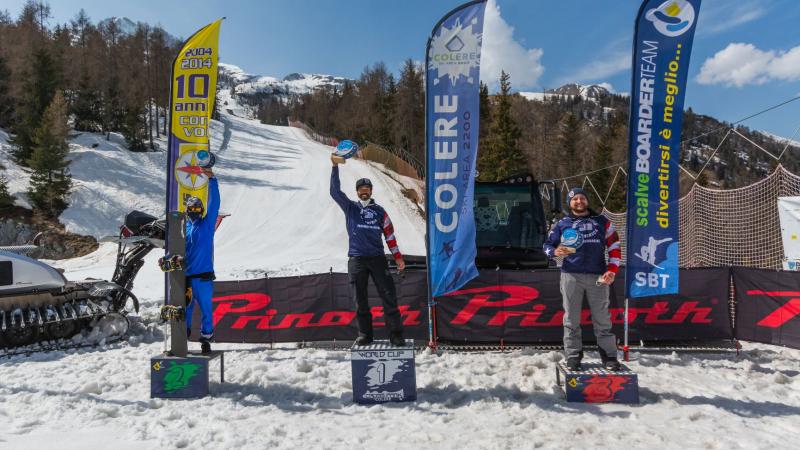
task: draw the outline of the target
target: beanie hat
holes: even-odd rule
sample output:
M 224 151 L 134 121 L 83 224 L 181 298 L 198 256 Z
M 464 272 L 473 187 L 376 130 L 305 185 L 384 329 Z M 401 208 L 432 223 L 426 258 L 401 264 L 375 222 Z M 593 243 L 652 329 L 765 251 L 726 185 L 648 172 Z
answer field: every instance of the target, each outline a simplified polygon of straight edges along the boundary
M 575 187 L 571 189 L 570 189 L 567 195 L 568 201 L 570 200 L 577 195 L 583 195 L 587 200 L 588 202 L 588 196 L 585 190 L 579 187 Z
M 356 189 L 357 189 L 363 186 L 368 186 L 371 190 L 373 186 L 371 182 L 368 178 L 360 178 L 356 183 Z

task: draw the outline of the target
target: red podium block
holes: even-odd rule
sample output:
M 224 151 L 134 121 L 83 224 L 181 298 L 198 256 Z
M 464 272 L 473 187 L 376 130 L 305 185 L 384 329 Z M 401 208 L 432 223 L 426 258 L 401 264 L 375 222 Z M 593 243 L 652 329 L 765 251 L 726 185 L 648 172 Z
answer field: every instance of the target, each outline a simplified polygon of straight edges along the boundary
M 638 375 L 623 364 L 620 371 L 615 372 L 607 370 L 600 363 L 584 363 L 581 371 L 572 371 L 567 368 L 565 362 L 561 360 L 556 367 L 556 382 L 564 390 L 567 402 L 600 403 L 616 403 L 639 404 Z

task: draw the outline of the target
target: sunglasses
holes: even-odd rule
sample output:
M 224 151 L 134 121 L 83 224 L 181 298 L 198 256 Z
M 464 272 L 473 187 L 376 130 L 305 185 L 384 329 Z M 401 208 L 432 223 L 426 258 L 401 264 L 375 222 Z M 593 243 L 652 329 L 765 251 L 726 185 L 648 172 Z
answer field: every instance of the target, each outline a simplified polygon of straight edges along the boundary
M 203 208 L 199 206 L 191 206 L 186 208 L 186 211 L 192 213 L 201 213 L 203 210 Z

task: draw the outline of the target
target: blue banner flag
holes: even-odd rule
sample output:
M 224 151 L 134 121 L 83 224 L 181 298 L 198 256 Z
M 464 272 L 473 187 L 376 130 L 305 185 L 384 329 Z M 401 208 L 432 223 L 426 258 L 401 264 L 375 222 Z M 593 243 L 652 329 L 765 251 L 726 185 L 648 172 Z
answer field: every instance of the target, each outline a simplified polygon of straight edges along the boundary
M 630 298 L 677 293 L 679 286 L 678 270 L 679 222 L 679 178 L 680 146 L 684 100 L 692 43 L 698 18 L 701 0 L 644 0 L 636 20 L 633 53 L 629 147 L 627 221 L 626 292 Z
M 426 56 L 426 184 L 427 241 L 429 281 L 432 297 L 440 296 L 458 289 L 478 275 L 475 259 L 477 253 L 473 203 L 479 130 L 479 80 L 481 47 L 486 1 L 482 0 L 464 4 L 443 17 L 434 28 L 428 42 Z

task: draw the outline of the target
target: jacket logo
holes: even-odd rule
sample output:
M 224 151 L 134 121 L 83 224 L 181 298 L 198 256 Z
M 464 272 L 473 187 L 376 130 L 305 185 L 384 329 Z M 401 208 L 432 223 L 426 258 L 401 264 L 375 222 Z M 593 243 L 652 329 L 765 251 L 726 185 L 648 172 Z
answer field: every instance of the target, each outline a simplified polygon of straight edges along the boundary
M 369 208 L 361 208 L 360 212 L 362 219 L 366 224 L 373 225 L 377 223 L 377 214 Z

